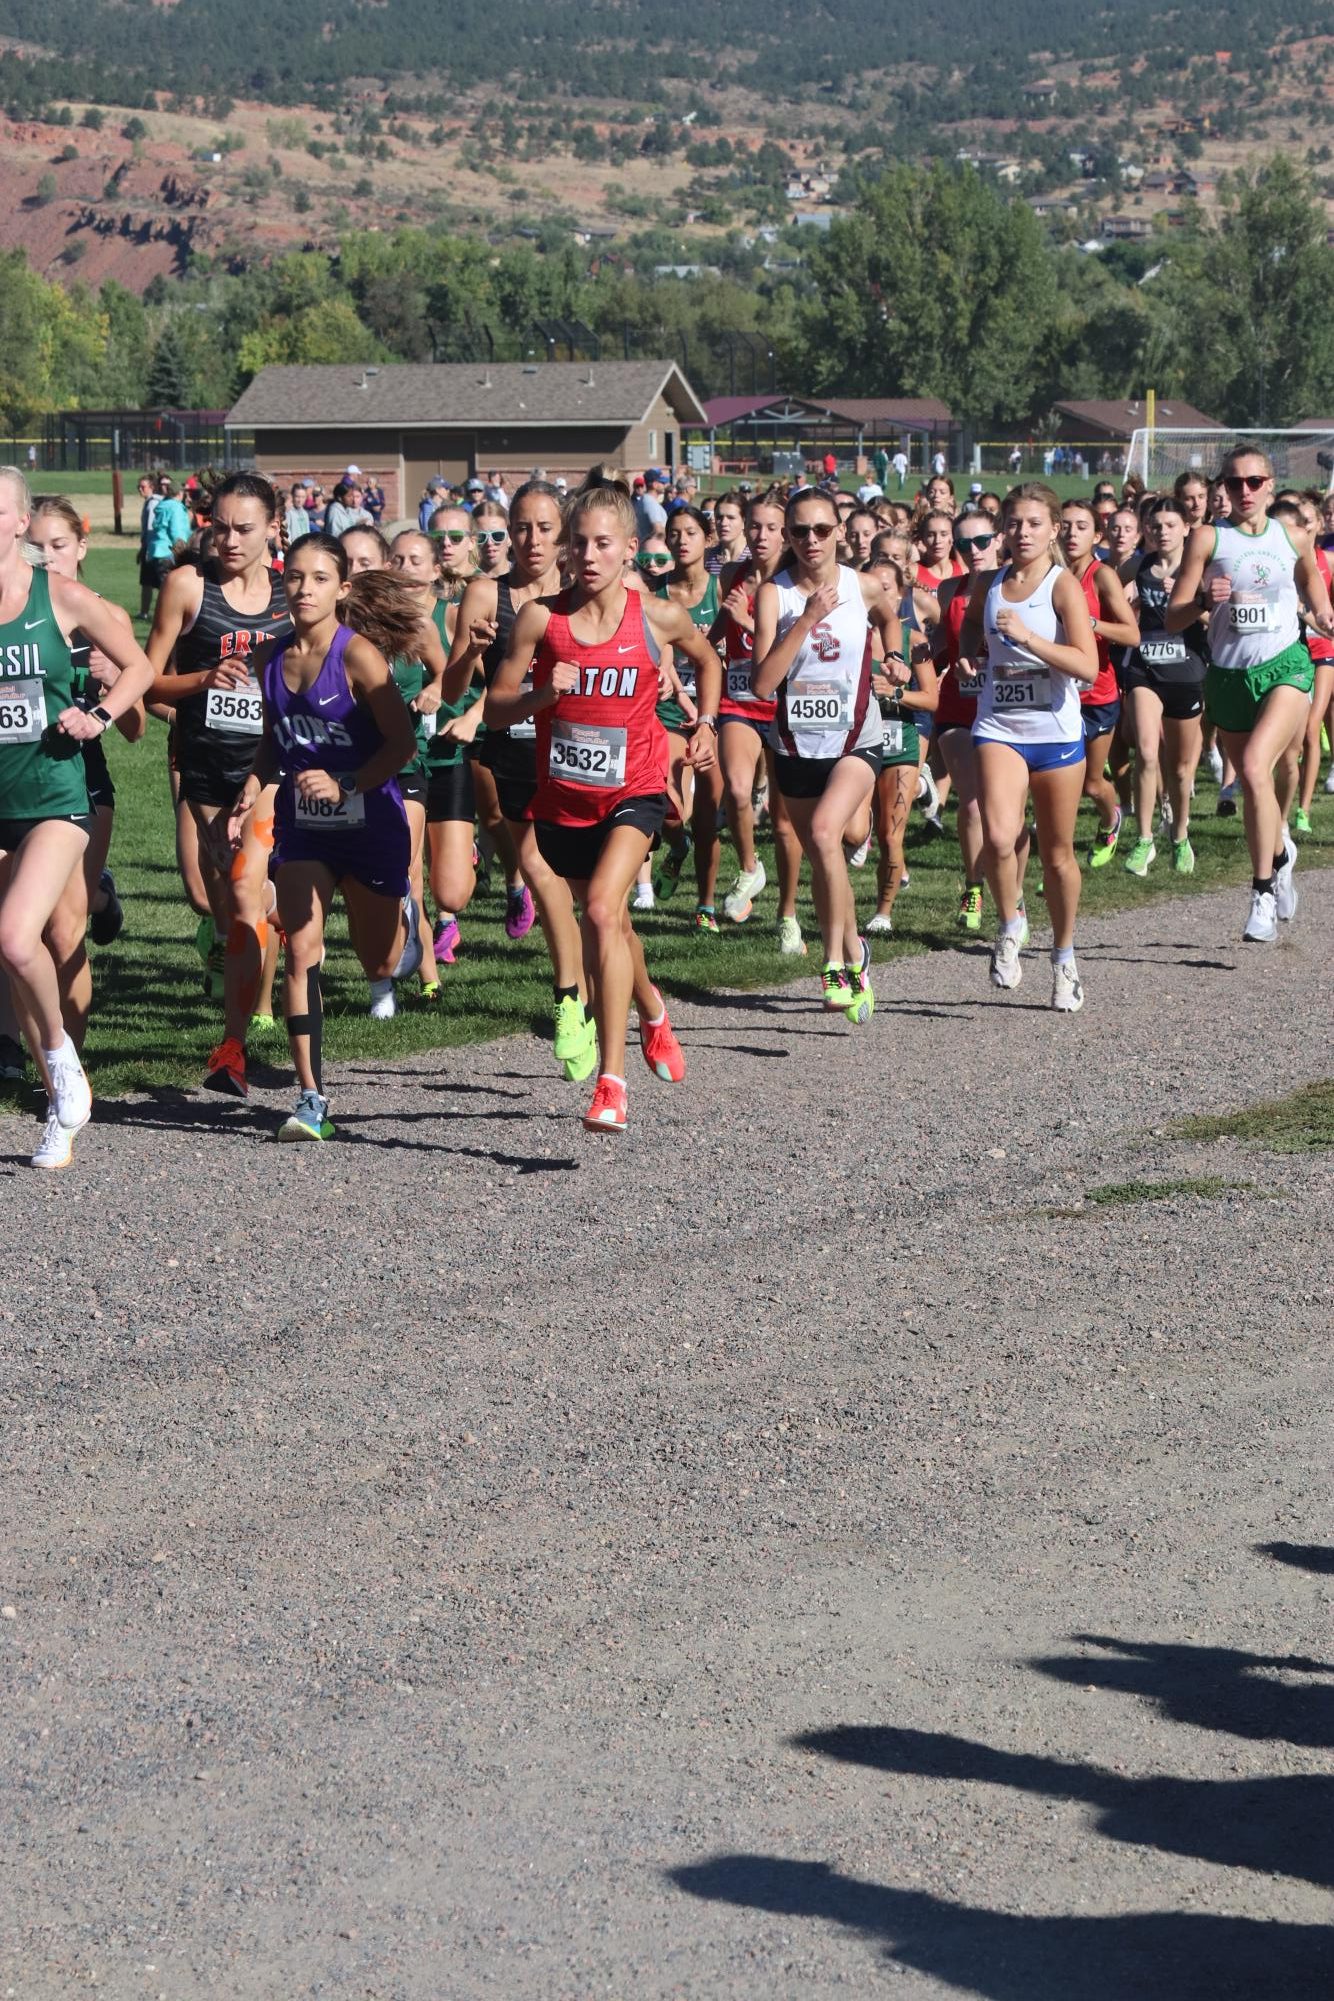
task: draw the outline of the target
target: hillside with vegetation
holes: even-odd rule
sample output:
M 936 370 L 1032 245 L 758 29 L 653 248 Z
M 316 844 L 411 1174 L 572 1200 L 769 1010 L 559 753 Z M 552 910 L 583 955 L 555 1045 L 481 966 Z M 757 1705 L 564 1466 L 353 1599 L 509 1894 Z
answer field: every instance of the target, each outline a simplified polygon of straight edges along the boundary
M 1051 0 L 1040 21 L 1043 46 L 983 0 L 845 0 L 819 13 L 778 0 L 748 0 L 688 17 L 641 4 L 511 0 L 501 15 L 473 0 L 428 9 L 417 0 L 290 0 L 280 29 L 247 36 L 209 0 L 87 0 L 67 19 L 34 0 L 0 0 L 0 417 L 68 402 L 225 404 L 264 361 L 495 358 L 577 352 L 675 354 L 705 395 L 783 386 L 943 395 L 969 423 L 987 430 L 1039 422 L 1056 395 L 1121 395 L 1153 384 L 1227 417 L 1281 423 L 1334 405 L 1334 169 L 1328 9 L 1293 0 L 1264 10 L 1225 0 L 1202 16 L 1144 0 L 1099 8 Z

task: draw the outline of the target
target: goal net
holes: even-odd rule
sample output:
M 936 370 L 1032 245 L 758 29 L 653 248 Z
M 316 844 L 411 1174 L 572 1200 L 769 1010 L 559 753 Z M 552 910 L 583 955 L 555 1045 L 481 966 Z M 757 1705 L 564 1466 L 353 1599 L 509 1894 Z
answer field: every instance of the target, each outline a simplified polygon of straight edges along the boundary
M 1191 429 L 1154 427 L 1134 430 L 1126 459 L 1126 472 L 1138 474 L 1150 490 L 1167 490 L 1182 472 L 1199 472 L 1209 479 L 1216 477 L 1227 452 L 1245 445 L 1266 454 L 1273 464 L 1278 484 L 1334 491 L 1334 427 L 1281 430 L 1203 428 Z

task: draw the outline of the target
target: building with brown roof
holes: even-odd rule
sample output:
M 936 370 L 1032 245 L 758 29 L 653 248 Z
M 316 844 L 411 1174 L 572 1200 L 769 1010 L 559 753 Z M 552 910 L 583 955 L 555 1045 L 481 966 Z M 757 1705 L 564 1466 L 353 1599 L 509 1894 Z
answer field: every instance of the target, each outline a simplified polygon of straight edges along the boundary
M 227 415 L 231 456 L 251 436 L 257 468 L 279 482 L 303 475 L 336 480 L 350 462 L 382 477 L 391 519 L 413 508 L 428 479 L 437 475 L 454 484 L 498 468 L 513 484 L 538 465 L 553 476 L 579 477 L 596 460 L 628 469 L 682 465 L 681 428 L 706 423 L 704 408 L 675 362 L 650 360 L 627 362 L 401 364 L 316 366 L 274 365 L 262 368 Z

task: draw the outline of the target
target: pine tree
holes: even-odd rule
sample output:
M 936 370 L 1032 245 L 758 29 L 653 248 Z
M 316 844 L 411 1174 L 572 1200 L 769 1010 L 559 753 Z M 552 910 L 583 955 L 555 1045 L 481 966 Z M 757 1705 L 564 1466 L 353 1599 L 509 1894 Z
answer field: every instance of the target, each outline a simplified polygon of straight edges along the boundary
M 184 347 L 176 328 L 169 322 L 164 328 L 153 348 L 148 374 L 146 407 L 169 408 L 189 407 L 189 369 Z

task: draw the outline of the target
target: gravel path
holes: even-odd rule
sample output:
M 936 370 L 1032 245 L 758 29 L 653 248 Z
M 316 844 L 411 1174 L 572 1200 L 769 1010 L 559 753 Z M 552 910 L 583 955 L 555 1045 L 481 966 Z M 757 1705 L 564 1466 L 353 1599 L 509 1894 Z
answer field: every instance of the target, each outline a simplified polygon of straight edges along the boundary
M 278 1149 L 251 1112 L 173 1096 L 105 1104 L 66 1176 L 1 1165 L 12 1246 L 3 1303 L 5 1764 L 0 1994 L 273 1997 L 906 1996 L 983 1995 L 1002 2001 L 1305 2001 L 1334 1984 L 1334 1543 L 1329 1512 L 1330 1161 L 1163 1137 L 1177 1115 L 1260 1099 L 1330 1073 L 1334 877 L 1306 877 L 1300 919 L 1276 950 L 1240 947 L 1241 892 L 1158 905 L 1091 924 L 1080 951 L 1089 1004 L 1077 1020 L 1050 1016 L 1044 954 L 1011 1000 L 990 994 L 980 953 L 945 953 L 883 968 L 876 1020 L 860 1034 L 816 1012 L 812 986 L 675 1007 L 692 1074 L 676 1092 L 635 1074 L 625 1141 L 586 1138 L 544 1048 L 530 1039 L 334 1076 L 340 1145 Z M 1208 1175 L 1253 1187 L 1061 1216 L 1098 1183 Z

